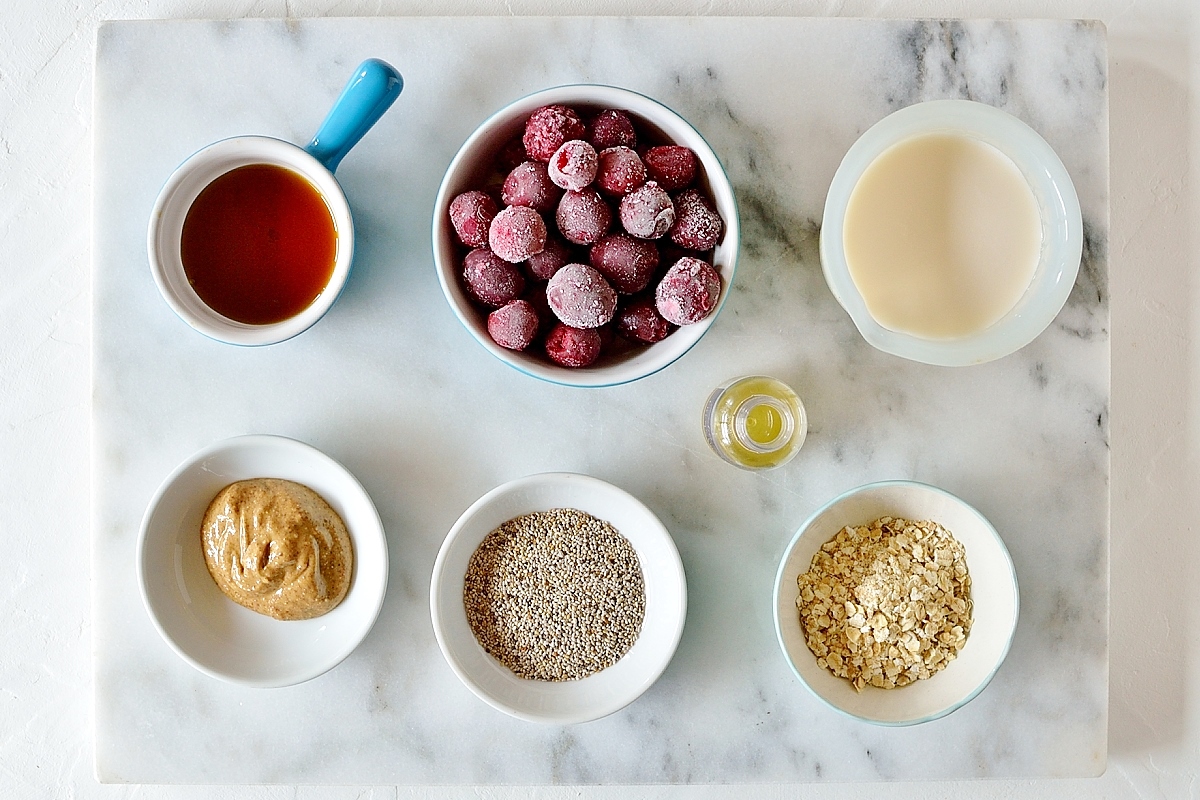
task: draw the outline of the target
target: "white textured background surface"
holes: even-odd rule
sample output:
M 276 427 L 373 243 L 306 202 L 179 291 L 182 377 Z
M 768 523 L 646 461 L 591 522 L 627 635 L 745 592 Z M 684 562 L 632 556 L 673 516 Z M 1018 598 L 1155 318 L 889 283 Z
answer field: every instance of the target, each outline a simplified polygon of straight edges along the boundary
M 1187 168 L 1195 137 L 1192 0 L 1041 0 L 778 2 L 759 0 L 532 1 L 402 0 L 391 2 L 276 2 L 111 0 L 97 4 L 6 0 L 0 8 L 0 544 L 0 798 L 248 798 L 467 797 L 628 797 L 629 789 L 447 790 L 400 789 L 100 787 L 91 769 L 91 644 L 88 543 L 90 270 L 91 70 L 95 23 L 102 19 L 329 15 L 567 13 L 841 14 L 863 16 L 1054 16 L 1099 18 L 1109 24 L 1112 177 L 1111 272 L 1113 340 L 1111 434 L 1113 458 L 1110 765 L 1106 776 L 1095 780 L 888 786 L 895 798 L 1200 797 L 1200 650 L 1196 528 L 1200 418 L 1190 402 L 1200 390 L 1200 357 L 1189 344 L 1197 331 L 1194 224 Z M 881 786 L 650 788 L 636 794 L 655 797 L 875 797 Z

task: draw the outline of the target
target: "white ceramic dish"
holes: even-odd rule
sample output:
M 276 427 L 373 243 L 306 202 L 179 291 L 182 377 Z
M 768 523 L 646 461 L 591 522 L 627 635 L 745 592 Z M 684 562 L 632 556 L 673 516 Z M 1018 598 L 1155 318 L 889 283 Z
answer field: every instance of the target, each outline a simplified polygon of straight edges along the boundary
M 945 490 L 910 481 L 890 481 L 861 486 L 835 498 L 807 519 L 786 549 L 776 576 L 773 599 L 775 629 L 785 658 L 801 682 L 822 702 L 849 717 L 884 726 L 906 726 L 930 721 L 955 711 L 979 694 L 997 672 L 1009 650 L 1019 615 L 1019 592 L 1012 560 L 994 527 L 978 511 Z M 950 665 L 930 678 L 896 689 L 865 688 L 861 693 L 819 665 L 806 644 L 796 608 L 797 577 L 808 570 L 815 552 L 846 525 L 862 525 L 887 515 L 914 520 L 933 520 L 945 526 L 964 546 L 971 583 L 973 622 L 966 644 Z
M 350 472 L 326 455 L 301 442 L 277 436 L 249 435 L 218 442 L 188 458 L 165 479 L 149 504 L 142 523 L 137 552 L 138 580 L 146 610 L 163 638 L 185 661 L 209 676 L 252 687 L 281 687 L 309 680 L 336 666 L 354 650 L 371 628 L 382 606 L 388 578 L 388 553 L 384 530 L 370 497 Z M 304 484 L 322 496 L 345 521 L 353 545 L 354 565 L 350 588 L 340 605 L 321 617 L 301 621 L 280 621 L 239 606 L 222 593 L 208 572 L 200 544 L 201 519 L 213 497 L 230 482 L 259 477 L 283 478 Z
M 431 617 L 437 641 L 451 669 L 474 694 L 495 708 L 522 720 L 564 725 L 591 721 L 615 712 L 637 699 L 656 681 L 670 661 L 681 637 L 686 613 L 686 584 L 682 563 L 670 535 L 655 515 L 633 496 L 598 479 L 576 474 L 550 473 L 525 477 L 494 488 L 465 511 L 449 532 L 436 558 L 430 590 Z M 646 594 L 646 609 L 641 634 L 631 649 L 614 666 L 576 681 L 550 682 L 520 679 L 486 652 L 477 641 L 468 624 L 463 602 L 464 576 L 471 556 L 489 532 L 515 516 L 557 508 L 575 508 L 609 522 L 633 545 L 642 567 Z
M 740 225 L 734 191 L 719 159 L 698 131 L 674 111 L 646 96 L 620 88 L 591 84 L 559 86 L 529 95 L 499 110 L 476 129 L 451 161 L 439 189 L 433 215 L 433 251 L 441 287 L 455 315 L 477 341 L 500 360 L 529 375 L 558 384 L 585 387 L 617 385 L 648 376 L 672 364 L 699 341 L 715 321 L 727 297 L 734 277 L 740 240 Z M 665 139 L 693 150 L 701 163 L 697 184 L 706 188 L 726 228 L 713 254 L 713 264 L 722 279 L 722 292 L 715 311 L 703 321 L 680 328 L 664 340 L 617 359 L 603 359 L 594 366 L 580 369 L 561 368 L 534 354 L 511 351 L 497 345 L 487 333 L 486 318 L 465 293 L 459 277 L 461 255 L 448 217 L 449 204 L 457 194 L 484 186 L 498 152 L 523 131 L 526 120 L 535 109 L 552 103 L 596 111 L 610 107 L 631 113 L 638 128 L 652 130 Z
M 1083 231 L 1079 201 L 1069 174 L 1056 153 L 1033 129 L 1015 117 L 991 106 L 966 100 L 941 100 L 916 104 L 889 115 L 868 129 L 850 148 L 836 172 L 827 195 L 820 238 L 820 253 L 825 279 L 835 297 L 851 317 L 865 340 L 881 351 L 933 365 L 960 366 L 989 362 L 1014 352 L 1035 339 L 1057 316 L 1075 283 L 1082 253 Z M 970 336 L 942 340 L 926 339 L 885 328 L 874 320 L 851 277 L 844 252 L 843 224 L 850 197 L 864 171 L 888 148 L 915 135 L 947 131 L 967 135 L 991 145 L 1009 157 L 1025 177 L 1039 206 L 1042 228 L 1042 244 L 1039 262 L 1030 284 L 1013 309 L 993 325 Z

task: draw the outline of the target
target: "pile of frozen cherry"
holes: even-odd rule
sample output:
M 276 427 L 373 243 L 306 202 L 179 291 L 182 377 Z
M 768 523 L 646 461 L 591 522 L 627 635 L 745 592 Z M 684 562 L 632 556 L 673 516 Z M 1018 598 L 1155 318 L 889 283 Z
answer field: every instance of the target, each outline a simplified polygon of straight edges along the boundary
M 699 160 L 689 148 L 675 145 L 640 146 L 631 116 L 620 110 L 603 110 L 586 121 L 575 109 L 553 104 L 533 111 L 521 136 L 496 155 L 500 203 L 484 189 L 463 192 L 452 200 L 448 212 L 459 242 L 470 249 L 461 260 L 461 277 L 468 294 L 488 310 L 487 330 L 497 345 L 514 350 L 530 350 L 539 340 L 551 362 L 568 367 L 587 367 L 602 355 L 662 341 L 679 326 L 697 323 L 712 314 L 721 292 L 721 277 L 704 256 L 720 241 L 724 226 L 710 199 L 695 187 Z

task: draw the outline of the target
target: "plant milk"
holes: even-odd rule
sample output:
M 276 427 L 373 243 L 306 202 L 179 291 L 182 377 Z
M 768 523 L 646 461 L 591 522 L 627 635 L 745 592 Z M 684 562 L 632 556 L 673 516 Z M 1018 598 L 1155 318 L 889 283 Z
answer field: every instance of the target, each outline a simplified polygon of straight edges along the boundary
M 1026 180 L 1011 159 L 990 145 L 966 135 L 940 133 L 915 136 L 893 145 L 870 164 L 851 193 L 843 228 L 843 243 L 850 274 L 872 317 L 886 328 L 930 339 L 958 338 L 986 329 L 1006 315 L 1017 303 L 1029 285 L 1038 262 L 1042 238 L 1039 206 Z

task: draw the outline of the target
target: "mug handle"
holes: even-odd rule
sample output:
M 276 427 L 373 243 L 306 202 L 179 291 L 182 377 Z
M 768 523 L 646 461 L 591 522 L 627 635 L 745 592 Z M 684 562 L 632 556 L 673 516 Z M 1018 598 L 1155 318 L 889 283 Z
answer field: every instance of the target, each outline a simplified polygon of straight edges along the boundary
M 392 104 L 402 91 L 404 79 L 392 66 L 379 59 L 367 59 L 358 67 L 305 150 L 323 164 L 331 173 L 335 171 L 341 160 L 358 142 Z

